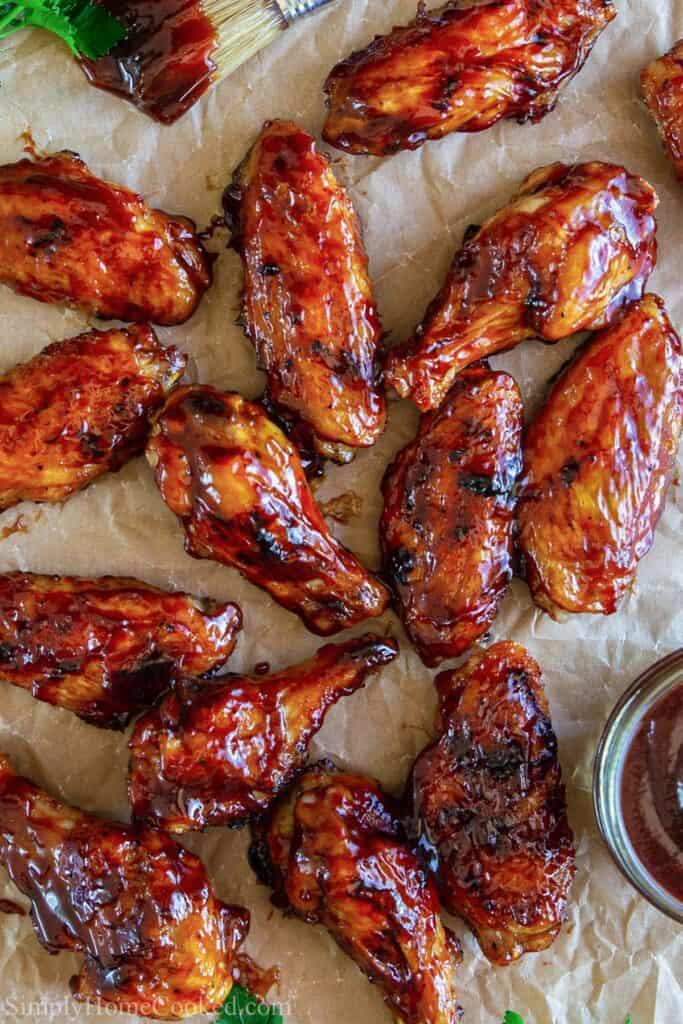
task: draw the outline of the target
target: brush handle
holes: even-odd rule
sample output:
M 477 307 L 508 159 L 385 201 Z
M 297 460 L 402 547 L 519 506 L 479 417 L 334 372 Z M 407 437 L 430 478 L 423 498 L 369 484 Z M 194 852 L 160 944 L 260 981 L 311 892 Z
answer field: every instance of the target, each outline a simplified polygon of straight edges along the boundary
M 292 23 L 301 17 L 314 11 L 324 6 L 333 0 L 274 0 L 287 23 Z

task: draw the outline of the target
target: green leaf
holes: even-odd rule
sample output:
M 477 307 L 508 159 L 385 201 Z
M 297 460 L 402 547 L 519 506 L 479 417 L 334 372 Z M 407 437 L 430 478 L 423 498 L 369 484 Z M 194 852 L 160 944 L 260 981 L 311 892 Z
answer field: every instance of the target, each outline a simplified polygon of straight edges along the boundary
M 523 1018 L 518 1014 L 512 1011 L 508 1010 L 505 1014 L 503 1024 L 525 1024 Z
M 284 1024 L 282 1014 L 278 1008 L 269 1006 L 250 994 L 246 989 L 239 985 L 234 985 L 226 999 L 216 1019 L 216 1024 Z
M 5 2 L 0 2 L 0 40 L 13 32 L 28 27 L 39 27 L 58 35 L 76 55 L 95 59 L 106 54 L 123 39 L 126 33 L 125 27 L 103 7 L 88 0 L 20 0 Z

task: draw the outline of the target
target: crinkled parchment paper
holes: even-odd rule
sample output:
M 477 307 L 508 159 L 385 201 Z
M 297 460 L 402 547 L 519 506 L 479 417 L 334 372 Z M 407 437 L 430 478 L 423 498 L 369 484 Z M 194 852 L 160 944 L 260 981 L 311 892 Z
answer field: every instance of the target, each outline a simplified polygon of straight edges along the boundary
M 595 747 L 610 708 L 636 673 L 683 642 L 683 489 L 674 484 L 652 553 L 643 562 L 635 592 L 611 618 L 582 616 L 560 625 L 534 608 L 525 585 L 516 581 L 492 630 L 492 636 L 525 643 L 545 671 L 577 843 L 578 870 L 568 922 L 552 948 L 505 969 L 490 966 L 463 924 L 454 922 L 466 955 L 460 974 L 461 999 L 469 1024 L 499 1024 L 506 1008 L 517 1009 L 530 1024 L 622 1024 L 628 1012 L 636 1024 L 678 1024 L 683 1018 L 683 931 L 637 897 L 617 871 L 599 840 L 591 808 L 591 768 Z M 457 135 L 387 159 L 335 157 L 337 173 L 348 185 L 361 217 L 384 324 L 394 341 L 406 337 L 437 288 L 466 226 L 495 211 L 530 170 L 549 162 L 594 159 L 622 162 L 654 183 L 660 193 L 660 262 L 651 285 L 665 296 L 675 324 L 683 326 L 682 258 L 683 188 L 677 185 L 638 97 L 638 70 L 683 34 L 683 4 L 678 0 L 617 0 L 619 18 L 604 32 L 588 64 L 540 127 L 503 123 L 477 136 Z M 322 81 L 336 60 L 414 14 L 415 0 L 341 0 L 337 5 L 284 34 L 272 48 L 219 87 L 175 127 L 160 127 L 123 102 L 89 86 L 60 43 L 37 31 L 18 35 L 0 46 L 0 163 L 20 158 L 20 133 L 30 126 L 39 148 L 77 150 L 97 174 L 141 191 L 154 206 L 191 215 L 201 226 L 219 209 L 221 190 L 266 117 L 290 117 L 318 135 L 323 119 Z M 0 540 L 0 570 L 134 575 L 153 584 L 240 602 L 246 626 L 230 666 L 236 671 L 266 660 L 275 668 L 310 655 L 319 643 L 295 617 L 229 569 L 184 555 L 181 528 L 162 502 L 142 457 L 58 507 L 23 505 L 0 516 L 0 531 L 22 514 L 24 529 Z M 380 997 L 324 931 L 280 916 L 246 864 L 247 832 L 222 829 L 189 838 L 188 844 L 202 855 L 221 897 L 247 905 L 254 916 L 247 950 L 263 964 L 278 964 L 283 975 L 279 995 L 291 1024 L 382 1024 L 390 1019 Z M 97 730 L 0 682 L 0 746 L 23 772 L 65 800 L 98 814 L 125 819 L 126 737 Z M 404 640 L 400 659 L 330 714 L 313 750 L 380 778 L 390 790 L 400 790 L 413 758 L 429 738 L 435 700 L 431 676 Z M 190 354 L 190 378 L 255 396 L 262 384 L 250 345 L 235 322 L 241 275 L 237 255 L 222 251 L 214 285 L 189 323 L 160 333 Z M 27 917 L 0 916 L 0 1021 L 69 1022 L 95 1012 L 68 999 L 67 981 L 79 962 L 69 954 L 50 956 L 38 945 Z M 351 489 L 364 498 L 360 516 L 333 530 L 369 564 L 376 565 L 380 477 L 392 454 L 413 436 L 417 418 L 410 403 L 394 401 L 385 438 L 348 468 L 331 468 L 319 494 L 325 498 Z M 89 326 L 84 317 L 0 290 L 0 370 L 26 359 L 52 341 L 75 334 Z M 494 361 L 517 377 L 532 412 L 552 375 L 577 344 L 571 340 L 549 347 L 533 341 Z M 16 898 L 16 892 L 0 871 L 0 897 Z M 375 624 L 403 636 L 396 619 Z

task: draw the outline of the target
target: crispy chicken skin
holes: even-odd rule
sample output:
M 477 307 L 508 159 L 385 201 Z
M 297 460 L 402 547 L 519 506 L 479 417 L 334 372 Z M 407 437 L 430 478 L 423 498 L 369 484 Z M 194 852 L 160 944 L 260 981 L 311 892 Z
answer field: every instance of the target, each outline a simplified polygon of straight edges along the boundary
M 540 668 L 521 645 L 504 641 L 473 655 L 461 669 L 441 673 L 435 681 L 441 702 L 435 725 L 440 737 L 417 757 L 406 791 L 411 832 L 434 871 L 444 907 L 468 921 L 485 955 L 496 964 L 511 963 L 524 953 L 546 949 L 556 937 L 563 922 L 574 873 L 573 837 L 567 819 L 564 787 Z
M 368 275 L 368 261 L 361 238 L 360 225 L 348 195 L 335 178 L 330 162 L 319 152 L 312 137 L 290 121 L 267 121 L 255 145 L 238 169 L 223 201 L 233 232 L 233 243 L 240 254 L 244 265 L 243 322 L 268 378 L 268 401 L 307 423 L 324 449 L 340 444 L 353 448 L 371 446 L 385 427 L 385 399 L 377 384 L 381 329 Z
M 647 182 L 616 165 L 594 162 L 570 166 L 558 163 L 536 171 L 525 180 L 516 196 L 467 240 L 455 259 L 442 289 L 430 305 L 412 340 L 389 353 L 385 377 L 403 398 L 410 396 L 423 411 L 440 405 L 456 375 L 469 364 L 534 336 L 551 343 L 582 330 L 597 329 L 608 324 L 623 305 L 641 297 L 656 260 L 655 218 L 658 196 Z
M 175 1019 L 217 1009 L 232 989 L 232 959 L 248 932 L 249 916 L 244 908 L 227 906 L 216 899 L 201 861 L 161 831 L 135 828 L 99 819 L 60 803 L 26 779 L 15 774 L 6 758 L 0 755 L 0 860 L 17 886 L 31 901 L 31 916 L 38 939 L 51 953 L 63 950 L 84 954 L 85 962 L 72 983 L 72 994 L 79 1000 L 102 1001 L 125 1012 L 161 1019 Z
M 674 166 L 677 177 L 683 182 L 683 40 L 679 40 L 667 54 L 652 63 L 641 72 L 641 88 L 645 103 L 655 122 L 660 133 L 667 153 Z
M 354 54 L 334 67 L 325 85 L 330 110 L 322 133 L 326 141 L 341 150 L 380 156 L 404 149 L 415 149 L 429 139 L 438 139 L 454 131 L 479 132 L 503 118 L 537 122 L 554 107 L 561 90 L 584 65 L 598 36 L 617 13 L 611 0 L 494 0 L 486 3 L 458 0 L 430 13 L 420 4 L 415 21 L 373 41 L 366 49 Z
M 400 452 L 383 481 L 384 508 L 380 526 L 385 572 L 393 587 L 399 614 L 411 639 L 426 664 L 432 666 L 447 658 L 460 656 L 491 625 L 512 576 L 514 498 L 513 489 L 521 469 L 522 399 L 515 381 L 505 373 L 494 373 L 484 366 L 475 366 L 460 374 L 441 408 L 423 417 L 416 439 Z
M 0 377 L 0 512 L 22 501 L 61 502 L 106 472 L 119 470 L 127 461 L 144 451 L 151 415 L 162 405 L 165 396 L 184 373 L 187 358 L 173 347 L 163 349 L 151 328 L 145 325 L 102 332 L 94 331 L 50 345 L 28 362 L 15 367 Z
M 183 521 L 187 552 L 197 558 L 209 558 L 238 569 L 248 580 L 268 591 L 279 603 L 299 615 L 311 631 L 325 636 L 381 614 L 389 604 L 389 591 L 330 533 L 310 490 L 297 451 L 277 425 L 266 416 L 263 407 L 231 392 L 222 393 L 208 386 L 191 386 L 175 390 L 156 422 L 147 451 L 160 492 L 170 509 Z
M 107 577 L 91 579 L 10 573 L 0 575 L 0 678 L 26 690 L 39 700 L 70 710 L 92 725 L 122 729 L 134 714 L 153 705 L 177 671 L 204 677 L 223 666 L 232 652 L 242 620 L 238 606 L 197 599 L 184 593 L 167 593 L 136 580 Z
M 68 304 L 104 318 L 172 325 L 188 320 L 211 281 L 211 260 L 198 239 L 192 221 L 150 209 L 139 195 L 127 189 L 98 179 L 75 153 L 63 152 L 0 167 L 0 280 L 15 291 L 43 302 Z
M 363 686 L 367 677 L 395 658 L 399 648 L 393 641 L 369 635 L 337 645 L 328 643 L 310 660 L 264 677 L 228 676 L 211 685 L 185 680 L 161 704 L 138 722 L 130 744 L 132 752 L 129 780 L 129 795 L 134 817 L 173 832 L 223 825 L 239 825 L 265 811 L 304 766 L 311 741 L 323 724 L 327 711 L 339 700 Z
M 361 776 L 338 772 L 334 765 L 327 761 L 308 769 L 274 807 L 265 820 L 252 826 L 254 838 L 251 850 L 252 865 L 263 882 L 274 889 L 273 903 L 309 922 L 324 924 L 345 953 L 352 957 L 369 979 L 378 985 L 398 1024 L 455 1024 L 461 1013 L 456 997 L 454 973 L 462 955 L 456 939 L 441 923 L 439 902 L 435 887 L 404 840 L 397 809 L 376 783 Z
M 554 615 L 558 611 L 612 614 L 634 583 L 639 562 L 651 548 L 673 473 L 683 422 L 683 350 L 659 297 L 649 294 L 627 309 L 619 321 L 589 341 L 555 382 L 542 410 L 527 431 L 524 446 L 525 463 L 519 509 L 519 539 L 528 580 L 535 602 Z

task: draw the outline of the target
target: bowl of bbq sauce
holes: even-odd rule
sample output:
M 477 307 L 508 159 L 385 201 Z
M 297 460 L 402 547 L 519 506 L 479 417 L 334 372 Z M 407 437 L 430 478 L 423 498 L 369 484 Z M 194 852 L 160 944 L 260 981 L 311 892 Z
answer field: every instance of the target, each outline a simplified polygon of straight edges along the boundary
M 594 768 L 593 799 L 599 829 L 620 870 L 649 902 L 679 923 L 683 923 L 683 647 L 651 667 L 630 686 L 614 708 L 598 746 Z

